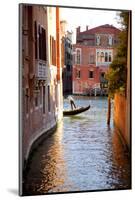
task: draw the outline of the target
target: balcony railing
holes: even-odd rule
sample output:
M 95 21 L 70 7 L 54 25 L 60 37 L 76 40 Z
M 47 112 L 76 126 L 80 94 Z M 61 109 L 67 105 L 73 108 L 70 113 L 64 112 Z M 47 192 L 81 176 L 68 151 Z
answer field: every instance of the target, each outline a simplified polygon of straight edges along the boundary
M 37 63 L 36 76 L 39 80 L 45 80 L 47 77 L 47 66 L 46 62 L 42 62 L 38 61 Z

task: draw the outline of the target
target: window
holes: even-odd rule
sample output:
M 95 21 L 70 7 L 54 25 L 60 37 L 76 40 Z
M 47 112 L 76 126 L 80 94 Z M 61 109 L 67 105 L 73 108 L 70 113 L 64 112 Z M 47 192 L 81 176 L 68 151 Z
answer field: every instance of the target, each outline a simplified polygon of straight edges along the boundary
M 43 99 L 43 113 L 45 113 L 45 86 L 43 86 L 43 97 L 42 95 Z
M 111 62 L 112 61 L 111 54 L 110 52 L 109 54 L 109 62 Z
M 94 78 L 94 72 L 93 71 L 89 71 L 89 78 Z
M 81 72 L 82 71 L 78 70 L 77 69 L 76 78 L 80 78 L 81 76 Z
M 109 45 L 112 45 L 112 36 L 109 36 L 109 42 L 108 40 Z
M 80 50 L 77 50 L 76 54 L 77 53 L 76 57 L 77 55 L 76 60 L 76 64 L 80 64 Z
M 48 110 L 50 113 L 50 86 L 48 86 Z
M 101 52 L 101 57 L 100 61 L 103 62 L 104 62 L 104 52 Z
M 42 54 L 42 60 L 46 60 L 44 61 L 48 60 L 46 58 L 46 31 L 43 27 L 42 30 L 42 52 L 41 50 Z
M 100 45 L 100 36 L 96 36 L 96 44 L 99 45 Z
M 97 54 L 97 62 L 100 62 L 100 55 L 98 51 Z
M 42 47 L 41 34 L 41 27 L 42 26 L 38 25 L 38 34 L 39 44 L 39 48 L 38 46 L 39 50 L 39 59 L 41 59 L 41 51 Z
M 46 61 L 46 30 L 42 27 L 39 25 L 38 26 L 38 33 L 39 47 L 38 45 L 39 52 L 39 56 L 37 56 L 38 59 Z M 36 29 L 36 24 L 35 27 Z M 36 52 L 35 53 L 36 55 Z
M 94 62 L 94 55 L 90 55 L 90 64 L 94 64 L 95 60 Z
M 35 42 L 35 58 L 36 60 L 38 56 L 37 53 L 38 49 L 37 48 L 37 38 L 38 40 L 37 35 L 37 24 L 36 20 L 34 24 L 34 28 Z
M 105 52 L 105 62 L 108 62 L 108 54 L 109 53 Z

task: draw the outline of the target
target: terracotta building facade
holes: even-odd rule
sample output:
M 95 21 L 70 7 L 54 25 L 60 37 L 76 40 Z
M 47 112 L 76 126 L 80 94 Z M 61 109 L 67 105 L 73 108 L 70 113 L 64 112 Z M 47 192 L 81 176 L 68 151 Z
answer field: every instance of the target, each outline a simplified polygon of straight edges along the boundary
M 25 162 L 29 158 L 29 154 L 33 145 L 39 138 L 55 128 L 58 121 L 62 119 L 63 100 L 62 97 L 62 78 L 61 61 L 60 63 L 61 56 L 60 29 L 59 8 L 45 7 L 37 5 L 33 6 L 22 4 L 20 7 L 20 16 L 21 22 L 20 32 L 21 40 L 20 38 L 21 53 L 20 65 L 21 75 L 21 86 L 22 90 L 21 94 L 22 104 L 22 122 L 21 120 L 22 128 L 22 142 L 21 146 L 22 156 L 22 165 L 24 168 Z
M 107 24 L 92 29 L 88 29 L 88 25 L 86 28 L 86 31 L 81 32 L 79 27 L 77 28 L 76 33 L 76 44 L 73 45 L 73 54 L 74 58 L 73 71 L 73 94 L 81 94 L 85 95 L 87 94 L 91 95 L 94 91 L 95 96 L 97 92 L 97 90 L 100 90 L 100 94 L 107 94 L 107 80 L 105 79 L 105 75 L 115 55 L 115 46 L 118 42 L 118 36 L 120 32 L 120 30 L 111 25 Z

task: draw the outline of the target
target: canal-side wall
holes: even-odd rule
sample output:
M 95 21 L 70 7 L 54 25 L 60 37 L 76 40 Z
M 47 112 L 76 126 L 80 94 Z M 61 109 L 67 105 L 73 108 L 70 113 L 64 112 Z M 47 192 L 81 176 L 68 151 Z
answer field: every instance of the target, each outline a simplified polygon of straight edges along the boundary
M 62 84 L 62 71 L 60 63 L 61 56 L 60 53 L 61 52 L 59 27 L 60 25 L 59 13 L 59 9 L 40 6 L 41 5 L 21 5 L 20 8 L 21 13 L 20 40 L 20 51 L 21 57 L 20 61 L 21 77 L 21 100 L 20 125 L 20 139 L 19 143 L 20 147 L 20 165 L 21 169 L 25 169 L 25 164 L 28 159 L 30 153 L 32 148 L 39 140 L 39 138 L 46 137 L 51 131 L 52 133 L 58 122 L 62 119 L 63 113 L 63 107 Z M 50 42 L 50 38 L 53 37 L 53 46 Z M 21 174 L 21 181 L 22 179 L 22 170 L 20 170 Z M 53 50 L 57 48 L 57 51 L 53 51 Z M 53 60 L 56 62 L 50 62 Z M 52 47 L 55 46 L 56 48 Z
M 131 149 L 131 133 L 132 135 L 131 122 L 132 113 L 131 104 L 132 102 L 131 97 L 132 93 L 131 92 L 131 55 L 130 56 L 131 48 L 131 39 L 130 41 L 131 33 L 131 13 L 129 12 L 128 30 L 128 39 L 127 56 L 127 74 L 126 91 L 126 96 L 121 95 L 118 93 L 115 94 L 114 105 L 114 121 L 115 125 L 119 131 L 120 134 L 124 140 L 126 145 L 128 146 L 129 152 Z
M 115 93 L 114 104 L 114 122 L 115 126 L 117 129 L 122 139 L 127 147 L 130 148 L 130 132 L 131 131 L 127 130 L 128 123 L 127 114 L 128 111 L 127 106 L 127 101 L 126 97 L 122 95 L 117 93 L 116 95 Z

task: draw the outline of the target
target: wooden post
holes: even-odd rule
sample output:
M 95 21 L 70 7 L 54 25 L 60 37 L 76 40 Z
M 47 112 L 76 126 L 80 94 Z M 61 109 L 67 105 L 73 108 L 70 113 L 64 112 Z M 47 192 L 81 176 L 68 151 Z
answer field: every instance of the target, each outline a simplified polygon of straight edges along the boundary
M 111 111 L 111 99 L 112 98 L 108 97 L 108 107 L 107 120 L 107 124 L 110 125 Z

